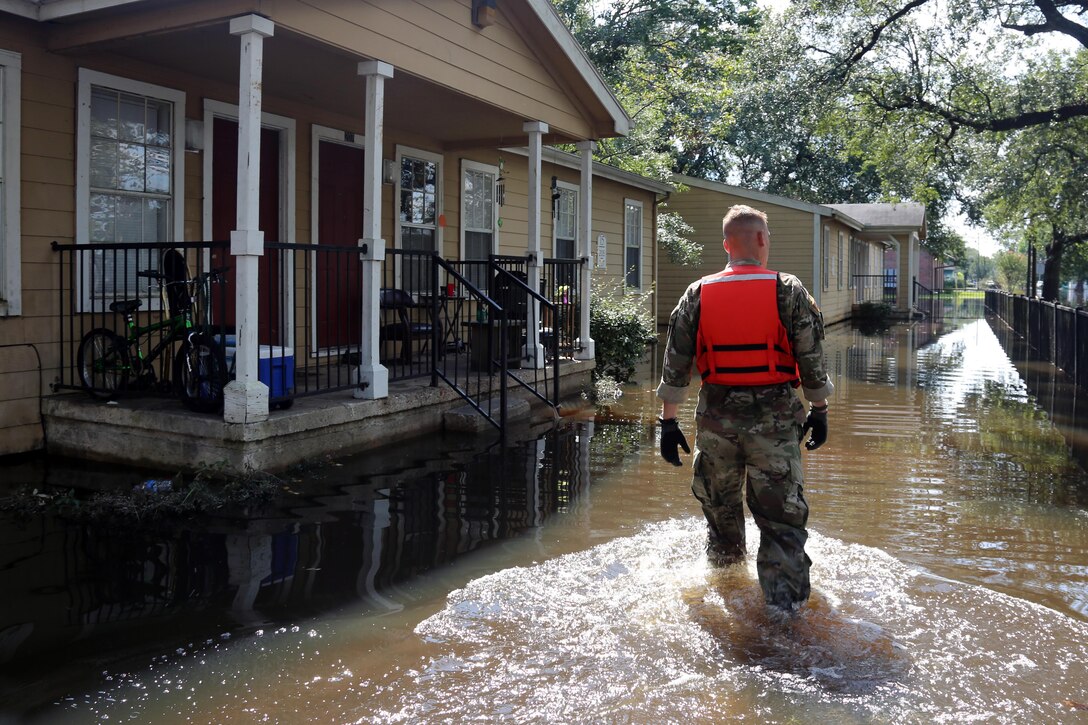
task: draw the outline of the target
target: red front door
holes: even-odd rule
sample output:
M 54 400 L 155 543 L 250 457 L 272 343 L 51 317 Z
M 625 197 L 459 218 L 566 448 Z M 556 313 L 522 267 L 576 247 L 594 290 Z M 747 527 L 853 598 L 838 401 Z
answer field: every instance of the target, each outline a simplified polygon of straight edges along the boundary
M 216 240 L 229 240 L 231 231 L 237 227 L 237 174 L 238 124 L 235 120 L 215 118 L 213 122 L 213 146 L 212 169 L 213 178 L 212 237 Z M 281 273 L 287 269 L 278 252 L 266 250 L 259 267 L 259 343 L 264 344 L 291 344 L 285 336 L 289 301 L 280 292 L 289 288 Z M 261 136 L 259 228 L 263 231 L 266 243 L 280 241 L 280 134 L 278 130 L 262 128 Z M 216 295 L 215 320 L 233 326 L 235 322 L 235 272 L 229 249 L 212 251 L 212 267 L 230 266 L 226 295 Z
M 319 144 L 318 244 L 354 248 L 363 236 L 363 151 L 359 148 L 322 140 Z M 317 253 L 314 286 L 317 338 L 318 348 L 328 350 L 342 350 L 359 343 L 361 330 L 361 307 L 360 262 L 357 254 Z

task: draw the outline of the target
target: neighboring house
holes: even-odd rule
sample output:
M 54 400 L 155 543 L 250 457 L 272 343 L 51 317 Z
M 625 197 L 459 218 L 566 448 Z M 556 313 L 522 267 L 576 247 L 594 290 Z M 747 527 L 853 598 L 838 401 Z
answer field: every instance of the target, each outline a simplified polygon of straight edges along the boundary
M 894 307 L 905 313 L 910 307 L 910 284 L 898 284 L 896 276 L 884 274 L 884 250 L 891 247 L 903 255 L 903 267 L 918 270 L 919 239 L 925 237 L 924 206 L 915 204 L 818 205 L 717 182 L 677 175 L 672 180 L 684 189 L 671 195 L 664 211 L 679 213 L 695 230 L 692 239 L 703 247 L 702 262 L 698 267 L 681 266 L 663 257 L 659 263 L 657 318 L 659 326 L 666 326 L 674 306 L 690 282 L 721 269 L 727 261 L 722 244 L 722 218 L 731 206 L 744 203 L 767 213 L 771 235 L 770 268 L 798 276 L 819 304 L 827 325 L 850 318 L 854 305 L 868 301 L 897 301 Z
M 93 286 L 78 278 L 61 306 L 62 271 L 50 244 L 231 241 L 203 255 L 232 267 L 230 309 L 237 322 L 237 378 L 227 388 L 224 436 L 249 440 L 229 425 L 258 425 L 268 418 L 268 393 L 256 370 L 258 343 L 293 344 L 295 360 L 306 361 L 339 350 L 320 341 L 334 323 L 314 322 L 314 332 L 298 332 L 317 304 L 308 297 L 336 265 L 288 274 L 269 285 L 270 242 L 343 246 L 362 268 L 352 285 L 364 293 L 332 312 L 349 314 L 357 345 L 355 398 L 384 399 L 391 376 L 381 358 L 379 286 L 387 283 L 389 250 L 432 250 L 449 260 L 485 260 L 490 254 L 522 256 L 534 286 L 547 257 L 589 261 L 574 272 L 587 301 L 593 287 L 609 278 L 646 291 L 653 285 L 655 202 L 668 186 L 592 162 L 593 140 L 627 133 L 631 121 L 546 0 L 504 0 L 495 6 L 468 0 L 339 0 L 317 4 L 239 0 L 176 2 L 117 0 L 109 2 L 7 0 L 0 11 L 0 355 L 0 455 L 41 447 L 40 394 L 64 377 L 75 353 L 64 329 L 86 314 L 88 295 L 105 294 L 135 273 L 133 264 L 109 267 L 110 252 L 95 251 Z M 574 327 L 578 359 L 594 359 L 586 310 Z M 575 144 L 579 154 L 562 153 L 544 144 Z M 408 263 L 395 268 L 399 283 Z
M 827 206 L 856 220 L 864 226 L 857 236 L 867 242 L 885 244 L 894 262 L 884 264 L 887 271 L 894 270 L 898 280 L 897 295 L 894 307 L 901 312 L 910 312 L 914 303 L 912 284 L 916 281 L 931 290 L 944 286 L 936 281 L 934 274 L 937 264 L 932 255 L 921 246 L 921 241 L 926 238 L 925 206 L 918 203 L 905 202 L 899 203 L 832 204 Z

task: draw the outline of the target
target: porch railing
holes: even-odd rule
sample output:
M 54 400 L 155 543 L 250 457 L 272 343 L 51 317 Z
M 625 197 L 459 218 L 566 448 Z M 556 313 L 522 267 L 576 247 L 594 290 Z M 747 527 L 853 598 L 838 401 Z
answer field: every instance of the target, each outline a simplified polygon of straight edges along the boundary
M 137 335 L 130 362 L 131 369 L 127 390 L 134 392 L 173 395 L 173 369 L 180 338 L 171 334 L 171 318 L 187 315 L 191 325 L 225 334 L 218 311 L 225 308 L 231 290 L 207 274 L 214 266 L 217 251 L 226 250 L 229 243 L 222 241 L 173 243 L 71 244 L 52 243 L 52 249 L 59 255 L 57 284 L 58 373 L 53 389 L 81 388 L 78 354 L 81 341 L 94 330 L 104 329 L 124 338 L 128 333 L 119 304 L 128 301 L 137 303 L 132 312 L 134 324 L 142 331 Z M 197 288 L 191 281 L 199 279 L 206 282 Z M 165 255 L 172 250 L 178 254 Z
M 896 274 L 886 274 L 882 275 L 853 275 L 855 293 L 854 304 L 871 303 L 883 303 L 891 305 L 896 305 L 898 290 Z
M 934 291 L 914 280 L 913 283 L 913 293 L 912 297 L 914 307 L 925 315 L 927 319 L 936 320 L 943 319 L 945 310 L 945 302 L 940 291 Z
M 392 381 L 431 376 L 432 386 L 441 378 L 472 400 L 489 420 L 498 421 L 505 415 L 505 378 L 512 378 L 550 405 L 558 405 L 559 358 L 578 350 L 578 321 L 583 300 L 579 260 L 544 260 L 540 293 L 533 293 L 526 281 L 526 257 L 500 257 L 479 261 L 446 262 L 433 252 L 389 249 L 380 270 L 379 356 Z M 266 242 L 259 273 L 259 375 L 269 387 L 272 404 L 285 404 L 295 397 L 355 388 L 361 351 L 363 278 L 359 249 L 354 246 Z M 231 371 L 236 348 L 234 272 L 228 243 L 222 240 L 169 243 L 53 245 L 60 258 L 58 269 L 60 368 L 56 388 L 81 388 L 77 364 L 78 344 L 90 330 L 103 327 L 124 335 L 123 315 L 110 310 L 110 304 L 138 298 L 137 325 L 153 328 L 170 316 L 169 301 L 152 278 L 135 274 L 160 269 L 165 252 L 175 250 L 185 262 L 184 275 L 191 279 L 217 268 L 226 268 L 222 284 L 216 284 L 194 304 L 193 320 L 216 336 Z M 175 349 L 170 348 L 153 360 L 155 389 L 170 396 Z M 535 351 L 525 350 L 529 329 L 538 330 L 547 367 L 535 368 Z M 140 344 L 146 351 L 162 340 L 162 333 L 151 332 Z
M 540 288 L 541 294 L 556 305 L 555 314 L 552 318 L 545 317 L 543 324 L 544 334 L 556 336 L 558 343 L 558 355 L 572 357 L 583 349 L 580 337 L 580 325 L 582 305 L 586 303 L 581 286 L 581 272 L 586 260 L 558 259 L 543 259 L 543 280 Z

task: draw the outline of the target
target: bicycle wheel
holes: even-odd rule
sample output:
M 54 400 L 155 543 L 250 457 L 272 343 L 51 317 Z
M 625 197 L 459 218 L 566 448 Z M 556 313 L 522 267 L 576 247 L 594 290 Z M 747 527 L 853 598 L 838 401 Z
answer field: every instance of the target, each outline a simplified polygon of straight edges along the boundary
M 175 358 L 174 377 L 177 395 L 185 406 L 196 412 L 217 412 L 222 410 L 225 386 L 227 382 L 227 372 L 223 350 L 211 336 L 204 334 L 193 334 L 183 342 Z
M 126 388 L 131 368 L 127 344 L 125 340 L 110 329 L 104 328 L 94 328 L 81 339 L 77 354 L 77 367 L 83 388 L 94 397 L 106 400 L 112 399 Z

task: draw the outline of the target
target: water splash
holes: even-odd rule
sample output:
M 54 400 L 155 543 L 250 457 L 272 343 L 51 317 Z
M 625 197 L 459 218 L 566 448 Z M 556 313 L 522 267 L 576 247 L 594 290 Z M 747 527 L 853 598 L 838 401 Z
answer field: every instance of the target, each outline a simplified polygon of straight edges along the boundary
M 532 722 L 588 720 L 653 721 L 718 721 L 730 717 L 757 717 L 761 720 L 957 720 L 1019 721 L 1068 717 L 1068 701 L 1083 701 L 1088 677 L 1088 627 L 1044 608 L 983 589 L 936 577 L 905 565 L 878 550 L 813 534 L 809 549 L 814 561 L 814 597 L 798 615 L 784 615 L 763 606 L 752 562 L 722 570 L 707 569 L 701 553 L 703 523 L 691 518 L 653 526 L 643 533 L 529 567 L 511 568 L 476 580 L 450 595 L 447 608 L 419 624 L 415 632 L 435 647 L 422 666 L 385 683 L 395 701 L 373 709 L 365 704 L 354 713 L 362 720 L 460 719 L 473 714 Z

